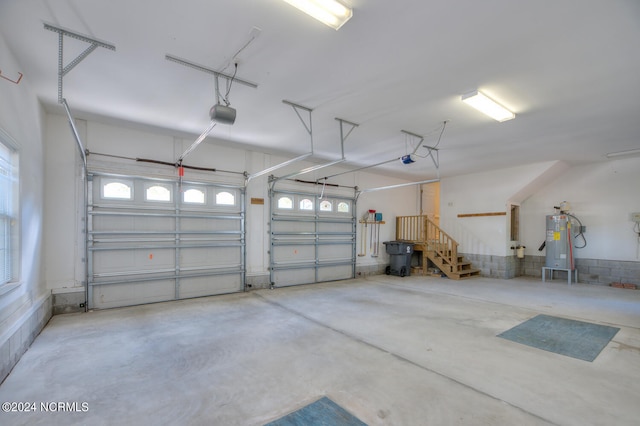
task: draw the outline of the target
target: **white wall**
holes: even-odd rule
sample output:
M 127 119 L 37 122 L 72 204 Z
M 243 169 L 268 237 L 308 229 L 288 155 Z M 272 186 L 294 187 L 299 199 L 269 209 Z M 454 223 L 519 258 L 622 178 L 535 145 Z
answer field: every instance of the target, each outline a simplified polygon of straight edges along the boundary
M 20 255 L 21 261 L 19 281 L 20 285 L 0 295 L 0 346 L 4 343 L 41 304 L 48 294 L 44 285 L 41 266 L 42 262 L 43 194 L 43 157 L 42 128 L 43 114 L 38 101 L 30 86 L 29 76 L 25 75 L 18 85 L 5 80 L 0 80 L 0 127 L 16 141 L 19 151 L 20 207 L 19 229 L 20 235 Z M 4 39 L 0 36 L 0 55 L 3 74 L 17 79 L 20 66 L 6 46 Z M 2 352 L 3 359 L 6 352 Z
M 459 251 L 463 253 L 504 256 L 511 253 L 510 248 L 512 244 L 509 233 L 509 202 L 534 180 L 551 168 L 549 163 L 539 163 L 526 166 L 507 168 L 492 171 L 441 179 L 440 191 L 440 223 L 442 228 L 460 244 Z M 479 214 L 503 212 L 506 216 L 494 216 L 458 217 L 459 214 Z
M 521 212 L 523 239 L 527 247 L 525 253 L 533 255 L 543 255 L 537 249 L 544 239 L 545 215 L 553 213 L 553 207 L 564 201 L 568 201 L 571 207 L 570 212 L 579 218 L 587 228 L 585 235 L 588 243 L 584 249 L 574 250 L 575 258 L 629 261 L 640 261 L 639 236 L 633 232 L 634 223 L 630 219 L 630 212 L 640 212 L 640 156 L 631 158 L 573 167 L 554 181 L 523 202 Z
M 44 245 L 46 254 L 44 262 L 46 284 L 49 289 L 83 290 L 84 268 L 82 261 L 83 253 L 82 233 L 83 227 L 81 211 L 79 205 L 83 198 L 81 177 L 83 176 L 79 151 L 72 137 L 71 129 L 66 119 L 60 115 L 46 114 L 45 127 L 45 148 L 46 160 L 44 166 L 46 180 L 44 230 Z M 86 123 L 78 120 L 77 128 L 81 138 L 86 137 Z M 63 106 L 58 107 L 63 111 Z
M 586 236 L 588 243 L 587 248 L 574 251 L 576 258 L 630 261 L 638 260 L 638 237 L 633 231 L 633 223 L 629 219 L 629 213 L 640 211 L 640 157 L 563 168 L 564 172 L 549 182 L 539 177 L 550 169 L 557 175 L 558 168 L 546 163 L 514 168 L 506 168 L 488 172 L 441 179 L 441 222 L 443 229 L 460 242 L 460 252 L 467 253 L 505 256 L 511 254 L 509 236 L 509 216 L 457 218 L 458 213 L 508 212 L 508 202 L 532 181 L 545 182 L 521 202 L 520 215 L 520 243 L 526 246 L 525 255 L 544 256 L 537 249 L 544 240 L 545 216 L 554 212 L 553 207 L 566 200 L 571 204 L 571 212 L 579 218 L 587 228 Z

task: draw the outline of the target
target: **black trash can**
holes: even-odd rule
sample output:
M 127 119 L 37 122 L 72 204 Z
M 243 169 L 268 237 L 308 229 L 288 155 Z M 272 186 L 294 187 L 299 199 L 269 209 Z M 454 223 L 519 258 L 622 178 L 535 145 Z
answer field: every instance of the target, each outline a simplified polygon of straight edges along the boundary
M 388 275 L 394 275 L 402 277 L 410 275 L 411 267 L 411 261 L 414 245 L 413 243 L 402 241 L 388 241 L 383 243 L 386 248 L 386 253 L 390 255 L 390 265 L 387 266 L 385 272 Z

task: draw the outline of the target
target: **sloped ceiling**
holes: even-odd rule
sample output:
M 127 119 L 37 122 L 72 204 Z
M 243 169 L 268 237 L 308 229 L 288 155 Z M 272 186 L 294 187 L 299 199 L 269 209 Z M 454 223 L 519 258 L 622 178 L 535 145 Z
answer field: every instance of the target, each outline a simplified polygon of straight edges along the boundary
M 419 139 L 406 136 L 401 129 L 425 136 L 423 145 L 438 146 L 441 177 L 546 161 L 559 160 L 571 164 L 606 161 L 606 153 L 640 148 L 640 3 L 636 0 L 488 1 L 344 0 L 355 9 L 353 19 L 336 32 L 279 0 L 1 0 L 0 5 L 0 32 L 22 67 L 19 71 L 0 68 L 6 74 L 21 72 L 49 111 L 62 111 L 57 102 L 58 36 L 44 29 L 44 22 L 114 44 L 116 52 L 99 48 L 64 77 L 64 94 L 77 116 L 136 123 L 163 131 L 196 136 L 207 127 L 209 108 L 215 103 L 214 76 L 165 60 L 168 54 L 232 75 L 237 61 L 237 77 L 259 84 L 256 89 L 233 83 L 228 96 L 238 115 L 234 125 L 217 125 L 209 137 L 295 156 L 308 152 L 310 138 L 286 100 L 311 108 L 316 159 L 332 160 L 341 157 L 338 117 L 360 124 L 344 143 L 348 166 L 355 167 L 373 164 L 407 154 Z M 516 112 L 517 118 L 500 124 L 461 103 L 460 95 L 475 89 L 482 90 Z M 436 177 L 435 166 L 428 158 L 407 166 L 394 162 L 376 169 L 382 173 L 415 180 Z M 65 64 L 87 47 L 84 43 L 71 39 L 65 40 Z M 423 157 L 428 151 L 421 147 L 417 153 Z M 225 80 L 220 80 L 222 92 L 226 92 Z

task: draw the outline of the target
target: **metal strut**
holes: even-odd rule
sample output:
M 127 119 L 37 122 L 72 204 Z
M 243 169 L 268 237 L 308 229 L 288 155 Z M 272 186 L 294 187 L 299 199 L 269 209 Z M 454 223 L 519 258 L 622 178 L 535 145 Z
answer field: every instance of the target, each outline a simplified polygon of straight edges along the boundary
M 327 179 L 358 171 L 379 166 L 382 165 L 401 160 L 402 157 L 396 157 L 389 160 L 387 160 L 374 164 L 365 166 L 334 174 L 325 177 L 322 179 Z M 420 146 L 420 143 L 424 140 L 423 136 L 404 130 L 400 130 L 405 134 L 416 137 L 421 139 L 417 146 L 414 150 L 412 154 L 416 153 Z
M 165 59 L 206 73 L 213 74 L 216 78 L 216 85 L 217 85 L 219 77 L 226 79 L 228 81 L 232 81 L 252 88 L 256 88 L 259 86 L 257 84 L 246 80 L 241 79 L 237 77 L 220 72 L 214 70 L 204 66 L 167 54 L 166 53 Z
M 393 189 L 410 186 L 437 182 L 441 180 L 438 178 L 436 179 L 431 179 L 414 182 L 411 182 L 386 186 L 374 188 L 365 189 L 357 191 L 356 201 L 362 193 L 374 192 L 379 191 Z
M 341 158 L 345 160 L 344 147 L 344 143 L 349 136 L 355 128 L 359 126 L 359 125 L 349 121 L 339 118 L 336 117 L 335 120 L 339 121 L 340 125 L 341 150 Z M 344 125 L 345 123 L 351 126 L 351 129 L 348 131 L 346 135 L 344 135 Z
M 62 103 L 65 109 L 67 115 L 68 121 L 82 158 L 83 164 L 83 169 L 86 174 L 87 164 L 87 152 L 82 142 L 78 132 L 70 109 L 66 100 L 67 99 L 62 98 Z
M 63 104 L 63 77 L 69 72 L 97 48 L 100 47 L 115 51 L 115 46 L 111 44 L 59 27 L 50 24 L 44 23 L 44 28 L 51 31 L 58 33 L 58 103 Z M 68 64 L 65 67 L 63 58 L 64 38 L 65 36 L 79 40 L 91 44 L 87 48 Z
M 431 158 L 436 168 L 437 175 L 438 179 L 440 177 L 439 166 L 439 149 L 431 146 L 423 145 L 424 148 L 427 148 L 429 152 L 427 156 Z M 434 155 L 434 151 L 435 153 L 435 158 Z
M 209 124 L 207 128 L 194 142 L 190 147 L 186 149 L 183 153 L 176 161 L 176 165 L 181 166 L 183 161 L 208 135 L 211 131 L 217 124 L 213 119 Z
M 344 153 L 344 143 L 346 139 L 357 126 L 358 128 L 358 124 L 353 123 L 343 119 L 337 118 L 336 119 L 340 124 L 341 152 L 341 158 L 327 163 L 312 166 L 290 174 L 274 179 L 272 186 L 278 181 L 281 180 L 289 179 L 293 177 L 308 173 L 338 164 L 346 160 Z M 348 132 L 345 137 L 343 127 L 345 123 L 352 126 L 349 132 Z
M 282 102 L 292 107 L 303 125 L 307 131 L 310 137 L 310 143 L 311 155 L 314 151 L 313 142 L 312 114 L 312 109 L 302 106 L 286 100 L 283 100 Z M 309 124 L 307 124 L 300 114 L 299 110 L 303 110 L 308 112 L 309 116 Z
M 312 109 L 294 103 L 286 100 L 281 101 L 292 107 L 310 136 L 310 151 L 304 154 L 276 165 L 270 167 L 261 171 L 251 174 L 246 179 L 245 186 L 253 179 L 270 173 L 276 170 L 307 158 L 314 154 L 313 141 L 312 118 Z M 308 120 L 309 124 L 307 124 L 300 114 L 299 109 L 308 112 L 309 116 Z

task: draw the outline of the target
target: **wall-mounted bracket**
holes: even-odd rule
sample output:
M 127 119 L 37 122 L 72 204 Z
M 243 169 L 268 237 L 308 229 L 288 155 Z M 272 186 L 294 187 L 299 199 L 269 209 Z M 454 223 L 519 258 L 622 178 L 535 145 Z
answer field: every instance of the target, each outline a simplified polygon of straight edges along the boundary
M 59 27 L 50 24 L 44 23 L 44 28 L 51 31 L 58 33 L 58 101 L 61 105 L 63 102 L 63 77 L 69 72 L 97 48 L 100 47 L 115 51 L 115 46 L 109 43 L 97 40 L 91 37 L 87 36 Z M 66 66 L 64 64 L 63 49 L 65 36 L 89 43 L 89 46 Z
M 19 76 L 16 81 L 3 75 L 2 74 L 2 70 L 0 70 L 0 78 L 4 79 L 13 83 L 17 85 L 17 83 L 18 85 L 23 77 L 23 74 L 20 72 L 18 72 Z

